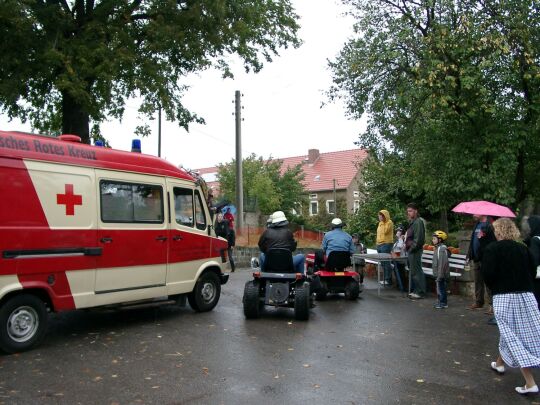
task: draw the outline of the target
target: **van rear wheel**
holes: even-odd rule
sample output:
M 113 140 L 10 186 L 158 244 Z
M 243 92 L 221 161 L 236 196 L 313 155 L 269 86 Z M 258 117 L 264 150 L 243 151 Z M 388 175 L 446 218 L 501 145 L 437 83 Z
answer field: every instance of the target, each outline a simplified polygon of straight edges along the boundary
M 213 271 L 208 271 L 200 276 L 200 277 L 197 281 L 193 290 L 188 296 L 188 301 L 192 309 L 198 312 L 204 312 L 212 310 L 217 304 L 220 298 L 221 284 L 219 277 Z
M 15 296 L 8 300 L 0 309 L 0 349 L 7 353 L 12 353 L 21 352 L 29 349 L 38 344 L 44 336 L 46 331 L 48 320 L 48 315 L 46 306 L 44 302 L 36 296 L 27 294 Z

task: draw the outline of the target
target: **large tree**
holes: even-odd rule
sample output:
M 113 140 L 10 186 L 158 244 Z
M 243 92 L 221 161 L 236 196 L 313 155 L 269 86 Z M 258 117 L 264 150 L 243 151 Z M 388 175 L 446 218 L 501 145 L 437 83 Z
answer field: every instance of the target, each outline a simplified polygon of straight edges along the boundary
M 293 209 L 298 210 L 306 196 L 303 184 L 304 174 L 300 165 L 293 167 L 282 168 L 282 160 L 264 159 L 253 154 L 242 160 L 244 202 L 253 202 L 254 207 L 262 213 L 267 215 L 279 209 L 289 214 Z M 220 191 L 223 197 L 231 201 L 236 202 L 236 164 L 234 159 L 230 162 L 219 166 L 218 175 L 218 180 L 220 184 Z
M 362 146 L 369 147 L 378 164 L 367 166 L 369 170 L 381 170 L 390 181 L 392 195 L 420 199 L 433 212 L 444 212 L 458 201 L 478 198 L 516 205 L 538 190 L 539 155 L 540 79 L 540 11 L 533 0 L 486 1 L 468 0 L 346 0 L 357 17 L 356 36 L 346 44 L 336 61 L 332 63 L 335 86 L 329 94 L 333 97 L 342 97 L 347 101 L 349 112 L 356 117 L 369 113 L 369 127 L 360 140 Z
M 231 53 L 240 56 L 246 70 L 260 71 L 264 61 L 270 62 L 280 48 L 299 45 L 297 16 L 288 0 L 1 0 L 0 6 L 0 52 L 2 59 L 0 66 L 0 107 L 10 116 L 30 121 L 33 127 L 48 133 L 75 133 L 88 143 L 92 131 L 99 133 L 99 123 L 108 118 L 122 118 L 127 97 L 142 98 L 140 113 L 149 117 L 161 106 L 168 120 L 175 120 L 183 127 L 194 121 L 202 122 L 201 118 L 186 109 L 182 103 L 182 94 L 186 87 L 181 78 L 212 66 L 220 68 L 224 76 L 232 76 L 226 58 Z

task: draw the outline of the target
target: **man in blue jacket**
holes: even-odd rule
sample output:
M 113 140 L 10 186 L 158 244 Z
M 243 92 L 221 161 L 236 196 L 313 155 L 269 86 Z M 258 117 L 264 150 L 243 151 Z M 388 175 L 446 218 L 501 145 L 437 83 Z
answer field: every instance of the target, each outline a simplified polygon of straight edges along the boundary
M 329 256 L 332 251 L 347 251 L 351 254 L 355 253 L 355 247 L 351 235 L 350 235 L 342 229 L 344 223 L 338 218 L 334 218 L 331 223 L 332 230 L 326 233 L 323 239 L 322 244 L 322 249 L 327 257 Z

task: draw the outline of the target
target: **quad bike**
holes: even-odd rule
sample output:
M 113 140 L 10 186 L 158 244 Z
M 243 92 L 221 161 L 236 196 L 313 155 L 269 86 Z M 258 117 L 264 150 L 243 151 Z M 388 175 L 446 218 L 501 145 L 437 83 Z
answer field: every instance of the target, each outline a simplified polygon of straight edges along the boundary
M 244 290 L 243 301 L 244 316 L 248 319 L 258 318 L 265 305 L 269 306 L 294 308 L 294 317 L 298 320 L 309 320 L 309 309 L 313 306 L 313 297 L 310 286 L 310 278 L 304 273 L 297 273 L 294 268 L 292 254 L 288 249 L 270 249 L 266 254 L 263 271 L 256 267 L 258 265 L 257 260 L 252 259 L 253 275 L 253 280 L 246 282 Z
M 351 263 L 351 253 L 343 251 L 332 251 L 328 257 L 322 257 L 322 251 L 306 255 L 307 273 L 319 277 L 321 286 L 315 292 L 316 300 L 324 300 L 329 293 L 337 294 L 344 293 L 346 299 L 353 300 L 357 299 L 362 290 L 361 279 L 362 275 L 352 270 Z

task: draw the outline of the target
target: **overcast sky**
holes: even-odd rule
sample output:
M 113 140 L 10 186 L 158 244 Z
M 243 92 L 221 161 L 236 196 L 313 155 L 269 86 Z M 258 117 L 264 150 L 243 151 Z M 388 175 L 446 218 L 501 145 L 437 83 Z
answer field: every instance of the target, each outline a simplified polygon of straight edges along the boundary
M 211 166 L 231 161 L 235 154 L 235 143 L 234 92 L 239 89 L 243 94 L 242 150 L 244 157 L 252 153 L 265 157 L 284 157 L 305 155 L 310 147 L 325 152 L 354 148 L 358 135 L 365 127 L 365 122 L 348 120 L 342 103 L 327 104 L 321 108 L 321 103 L 327 100 L 323 92 L 331 86 L 331 74 L 327 67 L 327 59 L 334 59 L 346 40 L 352 33 L 352 20 L 342 15 L 346 8 L 337 0 L 292 0 L 300 20 L 301 29 L 299 34 L 304 43 L 300 48 L 285 50 L 259 73 L 245 74 L 240 65 L 234 65 L 235 79 L 222 79 L 219 72 L 212 70 L 188 77 L 186 82 L 190 87 L 184 98 L 185 107 L 205 118 L 206 125 L 191 124 L 189 133 L 170 122 L 162 121 L 162 157 L 177 165 L 192 169 Z M 135 127 L 141 123 L 137 118 L 137 100 L 128 100 L 125 117 L 121 123 L 117 121 L 102 123 L 102 132 L 115 149 L 129 150 Z M 150 123 L 153 132 L 152 136 L 142 139 L 142 152 L 157 155 L 157 119 Z M 30 131 L 30 126 L 16 121 L 8 122 L 7 116 L 0 116 L 0 129 Z

